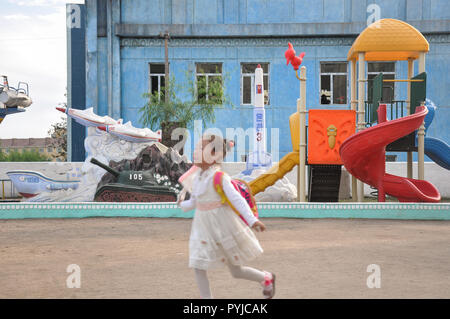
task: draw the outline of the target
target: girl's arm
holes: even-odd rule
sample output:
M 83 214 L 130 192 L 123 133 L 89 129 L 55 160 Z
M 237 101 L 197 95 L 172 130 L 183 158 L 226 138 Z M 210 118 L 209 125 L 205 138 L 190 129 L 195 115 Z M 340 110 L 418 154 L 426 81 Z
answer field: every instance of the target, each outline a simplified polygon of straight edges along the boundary
M 181 209 L 185 212 L 189 211 L 195 208 L 196 206 L 196 202 L 195 198 L 191 193 L 191 196 L 189 200 L 179 202 L 178 204 Z
M 241 195 L 235 188 L 231 182 L 231 178 L 226 174 L 224 174 L 222 179 L 223 187 L 224 192 L 228 199 L 246 221 L 251 228 L 254 223 L 258 220 L 254 215 L 245 199 Z

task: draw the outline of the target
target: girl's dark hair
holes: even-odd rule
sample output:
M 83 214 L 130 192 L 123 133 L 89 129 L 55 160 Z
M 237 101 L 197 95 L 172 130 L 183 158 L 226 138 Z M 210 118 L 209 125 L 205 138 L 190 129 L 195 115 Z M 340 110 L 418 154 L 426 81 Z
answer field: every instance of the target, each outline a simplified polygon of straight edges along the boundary
M 204 137 L 204 139 L 208 141 L 209 142 L 213 142 L 214 147 L 213 145 L 212 152 L 215 154 L 217 152 L 216 147 L 216 143 L 217 143 L 221 146 L 221 150 L 223 154 L 223 158 L 225 158 L 228 151 L 229 151 L 233 148 L 235 144 L 233 140 L 225 139 L 218 135 L 211 134 Z

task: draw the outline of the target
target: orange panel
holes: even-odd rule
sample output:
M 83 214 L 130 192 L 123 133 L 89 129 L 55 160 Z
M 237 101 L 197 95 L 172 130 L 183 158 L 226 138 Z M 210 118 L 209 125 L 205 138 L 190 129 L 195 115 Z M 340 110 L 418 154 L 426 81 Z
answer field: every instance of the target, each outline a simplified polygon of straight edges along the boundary
M 339 149 L 344 140 L 355 133 L 356 112 L 352 110 L 309 110 L 308 139 L 308 164 L 342 164 L 342 163 L 339 153 Z

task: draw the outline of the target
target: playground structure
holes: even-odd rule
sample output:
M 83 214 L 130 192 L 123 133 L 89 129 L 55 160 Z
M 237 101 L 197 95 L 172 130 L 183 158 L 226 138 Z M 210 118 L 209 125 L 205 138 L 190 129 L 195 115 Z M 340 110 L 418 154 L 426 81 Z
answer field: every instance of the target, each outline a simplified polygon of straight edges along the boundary
M 376 121 L 380 122 L 377 117 L 377 111 L 382 99 L 382 86 L 385 81 L 407 82 L 406 118 L 403 118 L 403 107 L 399 113 L 398 104 L 391 103 L 391 121 L 378 128 L 375 126 L 368 129 L 365 141 L 370 144 L 374 141 L 367 138 L 372 131 L 378 130 L 379 138 L 384 138 L 386 142 L 391 139 L 390 136 L 397 134 L 395 127 L 401 122 L 409 126 L 410 130 L 405 130 L 404 135 L 385 144 L 388 151 L 394 151 L 407 152 L 407 180 L 412 181 L 412 152 L 418 150 L 418 180 L 424 181 L 424 129 L 423 120 L 427 112 L 424 108 L 423 113 L 418 110 L 420 115 L 410 115 L 426 101 L 426 84 L 425 61 L 426 54 L 429 50 L 429 44 L 423 35 L 416 29 L 405 22 L 393 19 L 382 19 L 367 27 L 357 38 L 349 51 L 347 58 L 351 66 L 351 108 L 357 110 L 358 118 L 357 128 L 359 136 L 353 138 L 362 138 L 366 124 L 370 125 Z M 383 80 L 383 75 L 379 74 L 374 80 L 372 98 L 366 108 L 365 101 L 366 83 L 365 74 L 366 61 L 408 61 L 408 79 Z M 362 180 L 368 177 L 370 168 L 366 166 L 365 170 L 357 172 L 352 181 L 352 197 L 362 202 L 364 197 Z M 417 186 L 411 196 L 410 201 L 439 201 L 440 196 L 433 196 L 429 198 L 420 190 L 422 184 L 413 182 Z M 382 185 L 369 184 L 379 189 L 379 200 L 383 198 Z M 418 70 L 419 74 L 413 77 L 414 65 L 414 60 L 418 60 Z M 350 162 L 344 163 L 347 170 L 357 158 L 350 158 Z M 422 125 L 416 127 L 412 119 L 417 116 Z M 395 193 L 391 195 L 404 199 L 404 194 Z M 415 131 L 418 127 L 417 148 L 415 141 Z M 370 161 L 375 154 L 367 155 L 366 161 Z M 343 153 L 345 142 L 341 150 L 341 156 L 347 157 Z M 385 171 L 379 171 L 378 174 L 384 175 Z M 356 67 L 358 61 L 358 74 L 356 74 Z M 380 176 L 377 181 L 384 180 Z M 378 158 L 377 162 L 385 159 Z M 361 179 L 356 182 L 355 177 Z M 358 91 L 358 100 L 355 98 Z
M 32 104 L 32 100 L 29 96 L 29 91 L 28 84 L 24 82 L 19 82 L 16 89 L 10 86 L 6 75 L 2 75 L 3 79 L 3 84 L 0 84 L 0 124 L 6 116 L 12 114 L 17 113 L 24 112 L 26 107 L 28 107 Z
M 257 178 L 249 183 L 254 194 L 263 191 L 298 165 L 298 201 L 306 202 L 306 164 L 309 164 L 309 201 L 337 201 L 341 168 L 342 163 L 352 175 L 352 197 L 354 201 L 362 202 L 364 198 L 363 182 L 377 188 L 379 201 L 385 201 L 385 193 L 395 197 L 404 202 L 440 202 L 440 192 L 430 183 L 424 180 L 424 156 L 425 152 L 441 166 L 448 169 L 450 159 L 448 146 L 445 142 L 427 137 L 427 147 L 425 143 L 425 130 L 424 119 L 429 110 L 425 107 L 426 91 L 425 57 L 429 49 L 429 43 L 418 30 L 405 22 L 393 19 L 382 19 L 372 24 L 363 31 L 354 42 L 348 54 L 350 64 L 351 94 L 351 107 L 349 111 L 326 110 L 306 110 L 306 68 L 302 66 L 299 77 L 297 71 L 304 54 L 297 57 L 291 44 L 284 56 L 292 65 L 300 82 L 300 97 L 297 101 L 297 112 L 290 116 L 291 139 L 293 144 L 293 151 L 281 159 L 279 163 Z M 381 73 L 373 80 L 371 101 L 366 101 L 366 86 L 365 69 L 366 61 L 408 61 L 408 79 L 384 79 Z M 407 87 L 406 113 L 402 104 L 400 110 L 397 103 L 390 103 L 390 121 L 387 121 L 386 106 L 382 100 L 383 82 L 406 82 Z M 385 150 L 392 151 L 407 152 L 407 178 L 385 174 Z M 418 180 L 412 179 L 412 151 L 418 151 Z M 413 77 L 414 63 L 417 59 L 419 74 Z M 309 112 L 308 130 L 306 130 L 306 116 Z M 378 125 L 366 129 L 377 121 Z M 356 125 L 357 133 L 353 135 Z

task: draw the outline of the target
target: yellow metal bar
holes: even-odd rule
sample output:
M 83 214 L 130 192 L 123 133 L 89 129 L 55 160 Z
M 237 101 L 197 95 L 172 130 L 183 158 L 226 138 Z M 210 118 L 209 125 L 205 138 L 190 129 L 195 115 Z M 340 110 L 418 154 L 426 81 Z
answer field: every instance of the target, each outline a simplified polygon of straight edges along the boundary
M 383 82 L 422 82 L 425 80 L 421 79 L 384 79 Z

